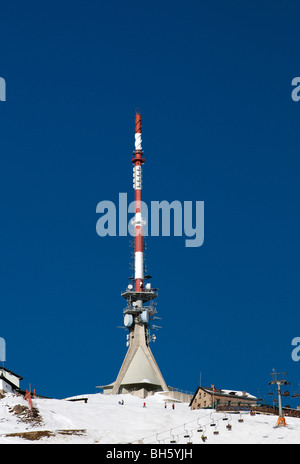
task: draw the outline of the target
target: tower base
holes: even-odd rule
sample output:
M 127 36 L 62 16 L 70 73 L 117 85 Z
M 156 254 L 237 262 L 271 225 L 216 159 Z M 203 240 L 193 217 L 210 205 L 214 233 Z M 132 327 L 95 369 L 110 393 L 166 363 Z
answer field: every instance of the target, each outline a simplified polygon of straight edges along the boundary
M 130 337 L 130 345 L 118 375 L 116 381 L 109 385 L 101 387 L 104 394 L 120 394 L 131 393 L 143 398 L 156 392 L 163 391 L 169 392 L 169 389 L 161 373 L 150 348 L 146 342 L 145 331 L 145 325 L 141 323 L 136 323 Z
M 144 384 L 134 384 L 130 385 L 122 385 L 120 389 L 118 394 L 131 394 L 140 398 L 145 398 L 153 395 L 157 392 L 158 392 L 162 391 L 160 387 L 154 385 Z M 103 389 L 103 394 L 117 394 L 113 392 L 114 383 L 106 386 L 98 387 Z

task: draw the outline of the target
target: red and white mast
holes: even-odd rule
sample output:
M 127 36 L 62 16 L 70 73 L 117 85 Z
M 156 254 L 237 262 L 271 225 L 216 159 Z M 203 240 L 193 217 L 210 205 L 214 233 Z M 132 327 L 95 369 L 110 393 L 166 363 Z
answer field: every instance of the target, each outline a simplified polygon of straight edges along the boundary
M 150 330 L 159 328 L 152 324 L 156 312 L 156 308 L 152 301 L 157 297 L 157 289 L 151 288 L 151 283 L 143 284 L 152 276 L 144 275 L 143 230 L 145 223 L 142 217 L 142 200 L 141 196 L 142 184 L 142 166 L 145 161 L 143 157 L 142 144 L 142 128 L 141 115 L 138 111 L 135 116 L 135 148 L 132 159 L 133 165 L 133 186 L 135 193 L 135 215 L 131 222 L 134 227 L 134 289 L 131 283 L 127 287 L 126 291 L 120 294 L 127 300 L 127 307 L 123 310 L 124 318 L 124 326 L 128 329 L 127 342 L 128 350 L 116 380 L 112 385 L 106 386 L 107 391 L 113 394 L 124 393 L 144 390 L 149 392 L 153 392 L 158 390 L 168 391 L 168 387 L 163 378 L 149 346 L 150 342 L 155 340 L 156 336 L 150 336 Z
M 133 221 L 134 230 L 135 257 L 134 262 L 135 274 L 134 278 L 135 286 L 135 291 L 139 292 L 143 290 L 144 282 L 144 270 L 143 247 L 143 225 L 145 224 L 142 218 L 141 202 L 142 178 L 142 165 L 145 161 L 143 157 L 142 146 L 142 129 L 141 114 L 136 112 L 135 121 L 135 145 L 134 156 L 132 160 L 134 164 L 133 171 L 133 187 L 135 191 L 135 217 Z

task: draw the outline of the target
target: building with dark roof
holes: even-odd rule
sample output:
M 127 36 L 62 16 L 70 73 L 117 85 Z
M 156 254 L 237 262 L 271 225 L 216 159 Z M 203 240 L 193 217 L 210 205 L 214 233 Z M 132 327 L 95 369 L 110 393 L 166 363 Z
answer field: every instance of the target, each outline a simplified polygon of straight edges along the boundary
M 207 388 L 202 387 L 198 387 L 189 405 L 191 409 L 211 408 L 216 409 L 223 409 L 242 408 L 249 407 L 257 405 L 257 398 L 250 394 L 245 391 L 241 391 L 218 389 L 212 384 L 211 387 Z

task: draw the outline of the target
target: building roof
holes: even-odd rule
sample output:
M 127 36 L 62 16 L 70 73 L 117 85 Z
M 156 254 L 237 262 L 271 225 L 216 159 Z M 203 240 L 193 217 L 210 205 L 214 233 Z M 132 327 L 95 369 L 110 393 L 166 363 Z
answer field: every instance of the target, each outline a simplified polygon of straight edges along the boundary
M 202 387 L 197 387 L 200 388 L 208 393 L 213 394 L 213 393 L 218 395 L 221 396 L 230 396 L 246 398 L 257 399 L 256 397 L 250 394 L 245 391 L 228 390 L 222 389 L 217 389 L 213 387 L 206 388 Z
M 3 371 L 5 371 L 10 374 L 16 377 L 20 380 L 24 380 L 22 379 L 24 378 L 15 373 L 11 371 L 4 367 L 0 367 L 0 372 Z
M 256 397 L 250 394 L 245 391 L 227 390 L 223 389 L 218 389 L 213 386 L 209 387 L 201 387 L 199 386 L 196 391 L 190 403 L 190 407 L 193 402 L 197 394 L 200 389 L 205 392 L 211 395 L 215 394 L 215 395 L 229 398 L 233 398 L 248 399 L 254 401 L 258 400 L 257 399 Z

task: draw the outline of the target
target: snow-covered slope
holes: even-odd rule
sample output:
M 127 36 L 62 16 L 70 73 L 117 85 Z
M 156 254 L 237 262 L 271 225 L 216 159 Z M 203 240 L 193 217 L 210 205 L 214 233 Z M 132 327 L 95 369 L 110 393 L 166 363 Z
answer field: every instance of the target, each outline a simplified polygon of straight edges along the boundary
M 0 444 L 9 443 L 82 443 L 117 444 L 121 443 L 170 444 L 175 441 L 179 444 L 191 443 L 196 444 L 225 444 L 292 443 L 300 443 L 300 419 L 294 418 L 286 418 L 287 427 L 275 428 L 277 418 L 273 416 L 259 415 L 252 416 L 248 413 L 227 415 L 209 410 L 199 410 L 191 411 L 186 403 L 176 403 L 174 411 L 170 402 L 165 409 L 165 399 L 163 395 L 157 394 L 144 400 L 138 398 L 131 395 L 120 395 L 116 396 L 97 394 L 81 395 L 73 398 L 88 398 L 87 402 L 50 399 L 33 399 L 33 416 L 31 417 L 27 401 L 21 396 L 8 394 L 0 400 Z M 207 437 L 206 441 L 202 442 L 202 435 Z M 124 399 L 124 406 L 118 403 Z M 230 431 L 227 427 L 228 423 L 232 426 Z M 147 407 L 142 407 L 145 400 Z

